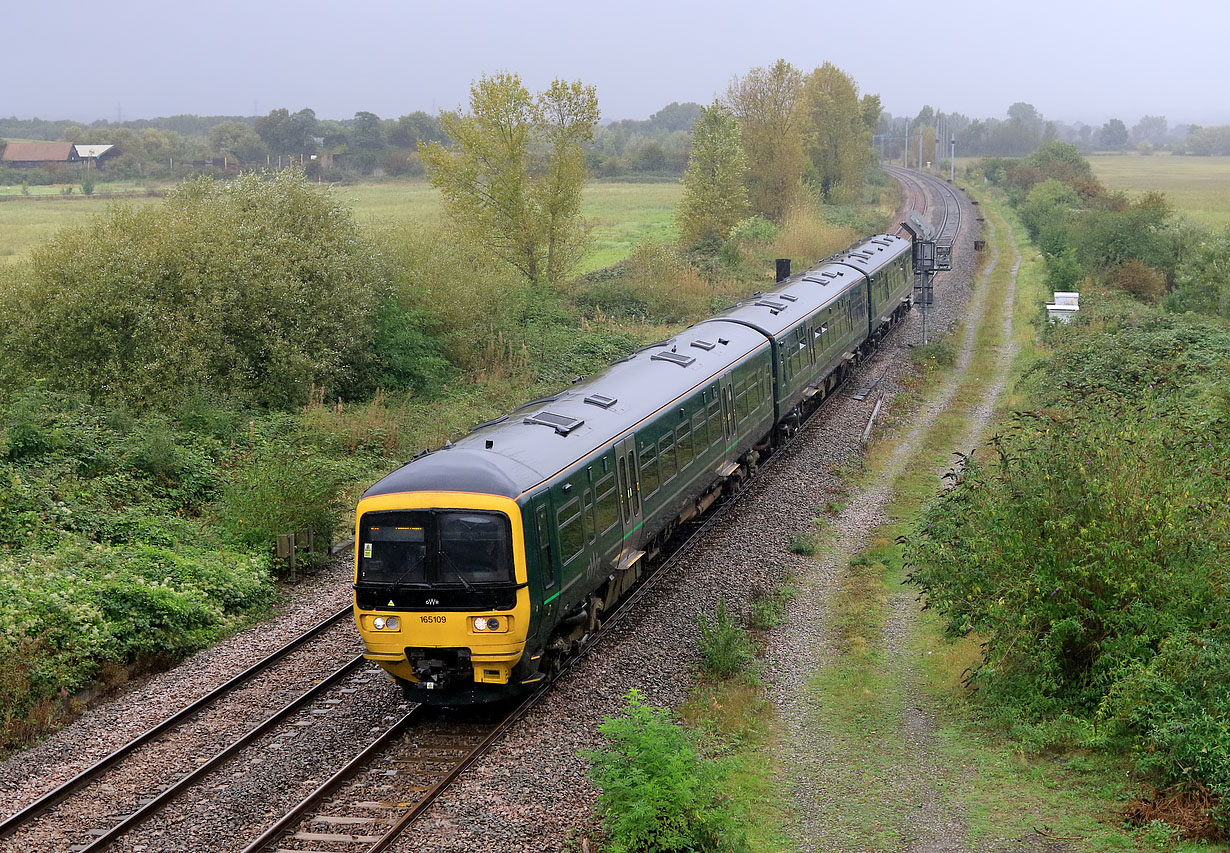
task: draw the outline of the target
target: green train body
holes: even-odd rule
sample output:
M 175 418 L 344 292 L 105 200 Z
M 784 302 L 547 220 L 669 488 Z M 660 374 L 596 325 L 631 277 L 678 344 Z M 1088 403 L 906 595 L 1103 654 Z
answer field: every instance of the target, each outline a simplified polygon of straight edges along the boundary
M 607 611 L 631 589 L 677 527 L 704 512 L 723 492 L 753 474 L 759 459 L 833 389 L 865 350 L 908 310 L 913 280 L 910 242 L 881 235 L 686 330 L 675 338 L 645 348 L 593 377 L 476 428 L 465 439 L 413 460 L 366 491 L 356 511 L 355 618 L 371 659 L 378 661 L 418 701 L 460 705 L 510 697 L 539 682 L 595 629 Z

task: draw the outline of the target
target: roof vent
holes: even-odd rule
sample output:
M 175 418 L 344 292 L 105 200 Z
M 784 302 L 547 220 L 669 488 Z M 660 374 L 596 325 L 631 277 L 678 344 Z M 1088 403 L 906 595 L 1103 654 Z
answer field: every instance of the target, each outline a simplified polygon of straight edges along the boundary
M 796 295 L 784 293 L 780 293 L 782 294 L 777 294 L 777 298 L 790 302 L 795 302 L 799 299 Z
M 696 358 L 674 352 L 660 352 L 652 355 L 650 360 L 658 360 L 667 361 L 685 367 L 689 366 L 695 362 Z
M 584 399 L 585 403 L 597 406 L 604 409 L 608 409 L 617 402 L 617 398 L 612 397 L 600 394 L 592 394 Z
M 786 304 L 766 299 L 760 300 L 755 303 L 758 306 L 762 306 L 767 307 L 775 311 L 779 311 L 783 310 L 787 307 Z
M 698 339 L 691 342 L 690 346 L 698 348 L 709 352 L 715 348 L 715 344 L 708 341 Z
M 584 423 L 583 419 L 542 411 L 523 419 L 525 424 L 545 425 L 553 428 L 557 434 L 566 436 Z

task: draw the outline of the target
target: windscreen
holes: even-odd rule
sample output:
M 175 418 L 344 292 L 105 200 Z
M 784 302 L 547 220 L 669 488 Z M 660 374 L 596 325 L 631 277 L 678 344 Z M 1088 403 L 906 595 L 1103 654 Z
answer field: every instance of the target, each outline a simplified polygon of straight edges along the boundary
M 368 512 L 361 517 L 357 582 L 410 587 L 459 586 L 463 588 L 495 584 L 502 585 L 515 583 L 509 518 L 502 513 L 456 510 Z

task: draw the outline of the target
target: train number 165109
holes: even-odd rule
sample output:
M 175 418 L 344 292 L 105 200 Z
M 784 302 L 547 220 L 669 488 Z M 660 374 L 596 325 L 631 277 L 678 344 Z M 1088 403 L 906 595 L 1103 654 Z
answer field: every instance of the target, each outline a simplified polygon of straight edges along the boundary
M 447 622 L 447 617 L 439 615 L 423 615 L 419 617 L 422 623 L 436 623 L 443 624 Z

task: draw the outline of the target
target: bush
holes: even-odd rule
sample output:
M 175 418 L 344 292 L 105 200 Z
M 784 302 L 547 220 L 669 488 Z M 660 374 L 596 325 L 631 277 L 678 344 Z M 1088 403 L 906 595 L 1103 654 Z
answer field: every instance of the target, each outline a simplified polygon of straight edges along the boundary
M 607 718 L 598 729 L 610 742 L 610 746 L 586 754 L 592 762 L 591 778 L 601 790 L 596 807 L 611 838 L 609 849 L 614 853 L 641 853 L 645 851 L 745 851 L 745 838 L 721 793 L 724 774 L 721 767 L 700 757 L 693 735 L 671 720 L 666 710 L 646 705 L 635 688 L 629 691 L 623 717 Z
M 375 251 L 363 241 L 350 214 L 333 199 L 290 172 L 269 177 L 253 174 L 223 183 L 204 178 L 183 183 L 159 205 L 137 208 L 116 205 L 85 227 L 62 231 L 47 245 L 35 251 L 30 282 L 7 292 L 0 309 L 21 321 L 13 323 L 4 340 L 10 376 L 41 377 L 55 387 L 84 391 L 96 399 L 116 397 L 173 404 L 187 394 L 203 393 L 281 407 L 304 401 L 313 383 L 342 392 L 369 383 L 374 311 L 388 285 Z
M 216 507 L 217 523 L 236 545 L 272 553 L 278 535 L 312 531 L 318 539 L 328 543 L 341 521 L 340 492 L 341 478 L 335 464 L 296 442 L 286 441 L 272 443 L 258 448 L 247 458 L 224 488 Z
M 1111 270 L 1108 277 L 1110 284 L 1149 304 L 1156 304 L 1166 292 L 1166 281 L 1162 273 L 1137 259 L 1128 259 Z
M 69 538 L 56 547 L 21 557 L 10 554 L 0 555 L 0 748 L 11 746 L 32 735 L 54 715 L 49 712 L 57 695 L 81 688 L 97 677 L 103 664 L 177 659 L 204 647 L 238 625 L 244 611 L 268 605 L 273 589 L 260 561 L 251 556 L 204 549 L 176 549 L 145 546 L 107 547 Z
M 702 615 L 698 620 L 701 637 L 700 646 L 704 670 L 707 674 L 720 678 L 729 678 L 746 672 L 754 659 L 752 647 L 745 631 L 730 614 L 724 598 L 719 601 L 712 620 Z
M 968 465 L 963 480 L 929 507 L 910 550 L 911 581 L 924 587 L 928 604 L 941 612 L 950 635 L 978 634 L 984 641 L 984 659 L 971 678 L 986 698 L 1026 721 L 1091 720 L 1117 696 L 1141 697 L 1134 725 L 1163 737 L 1153 722 L 1173 712 L 1178 720 L 1195 713 L 1198 702 L 1163 696 L 1198 635 L 1230 621 L 1230 605 L 1224 591 L 1230 579 L 1230 506 L 1224 501 L 1230 473 L 1230 413 L 1226 365 L 1230 363 L 1230 332 L 1188 316 L 1164 315 L 1137 305 L 1092 303 L 1096 316 L 1051 333 L 1056 349 L 1028 390 L 1035 400 L 1031 409 L 1017 412 L 995 442 L 992 460 Z M 1223 639 L 1206 643 L 1196 668 L 1209 679 L 1224 663 Z M 1196 691 L 1211 718 L 1225 720 L 1224 693 L 1204 690 L 1199 680 L 1183 689 Z M 1164 753 L 1186 754 L 1187 745 L 1160 741 L 1144 746 L 1177 767 Z M 1148 678 L 1157 679 L 1156 695 L 1143 688 Z M 1211 786 L 1221 777 L 1196 778 Z
M 1223 623 L 1209 630 L 1197 632 L 1181 631 L 1162 640 L 1156 655 L 1146 664 L 1137 665 L 1117 683 L 1107 707 L 1114 722 L 1140 741 L 1135 753 L 1138 768 L 1151 776 L 1163 787 L 1198 778 L 1223 804 L 1214 816 L 1224 833 L 1230 831 L 1230 711 L 1230 624 Z

